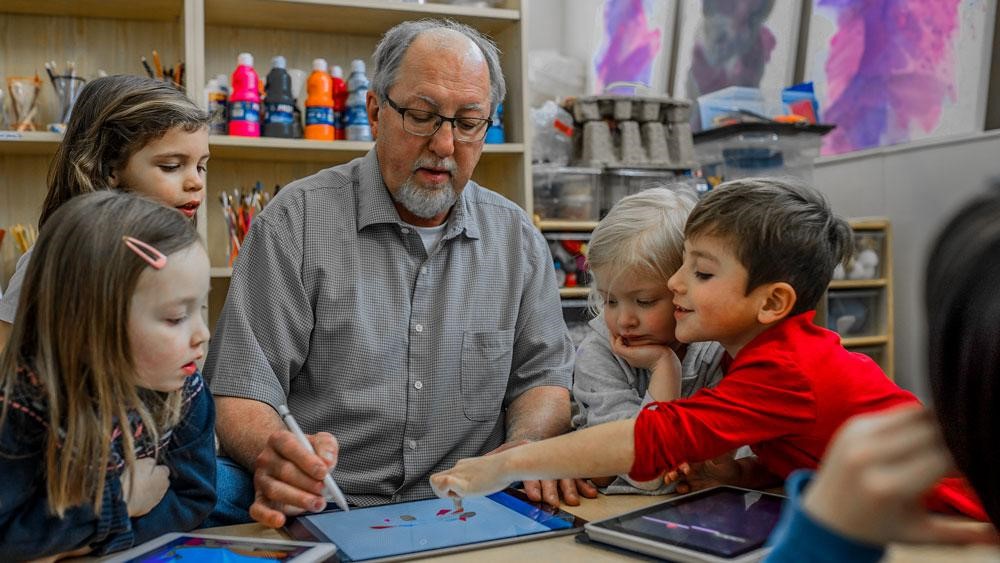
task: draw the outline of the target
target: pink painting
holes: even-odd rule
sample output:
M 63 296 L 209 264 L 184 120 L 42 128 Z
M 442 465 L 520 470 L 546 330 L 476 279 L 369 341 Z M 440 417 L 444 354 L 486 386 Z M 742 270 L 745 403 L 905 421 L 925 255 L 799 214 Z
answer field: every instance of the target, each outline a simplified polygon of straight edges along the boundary
M 668 8 L 673 8 L 673 3 L 666 0 L 606 0 L 600 10 L 598 25 L 603 38 L 596 51 L 592 61 L 593 65 L 589 72 L 591 81 L 589 90 L 594 93 L 608 92 L 633 93 L 632 88 L 607 88 L 615 82 L 639 83 L 659 93 L 665 92 L 669 58 L 667 50 L 672 39 L 668 26 Z
M 807 75 L 816 85 L 822 121 L 836 124 L 837 128 L 824 138 L 822 154 L 837 154 L 920 139 L 981 131 L 983 126 L 989 59 L 996 0 L 813 0 L 812 19 L 810 23 Z

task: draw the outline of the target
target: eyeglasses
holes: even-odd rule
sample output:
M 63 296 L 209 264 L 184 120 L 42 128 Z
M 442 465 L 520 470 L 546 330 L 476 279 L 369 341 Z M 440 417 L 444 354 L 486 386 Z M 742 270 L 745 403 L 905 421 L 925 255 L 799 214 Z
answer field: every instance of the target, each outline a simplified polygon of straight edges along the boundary
M 471 143 L 483 140 L 491 123 L 489 119 L 470 117 L 446 117 L 430 111 L 400 107 L 387 96 L 385 97 L 387 104 L 401 114 L 403 121 L 403 129 L 413 135 L 425 137 L 433 136 L 446 121 L 451 123 L 453 136 L 456 141 Z

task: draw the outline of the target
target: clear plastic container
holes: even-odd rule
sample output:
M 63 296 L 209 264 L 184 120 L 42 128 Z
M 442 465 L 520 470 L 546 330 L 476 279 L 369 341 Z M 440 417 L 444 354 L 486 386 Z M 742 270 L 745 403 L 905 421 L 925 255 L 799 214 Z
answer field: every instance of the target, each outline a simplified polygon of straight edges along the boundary
M 832 127 L 824 125 L 799 125 L 775 123 L 741 123 L 698 133 L 694 137 L 696 158 L 701 164 L 703 173 L 714 185 L 723 181 L 748 177 L 771 176 L 795 176 L 811 184 L 815 157 L 819 156 L 823 136 Z
M 554 219 L 588 221 L 598 221 L 601 196 L 601 170 L 597 168 L 564 167 L 536 165 L 533 169 L 533 182 L 534 212 L 542 219 Z
M 626 196 L 631 195 L 652 187 L 665 187 L 683 180 L 684 178 L 673 171 L 629 168 L 616 168 L 607 170 L 604 175 L 603 196 L 601 202 L 600 217 L 604 217 L 614 204 Z
M 884 321 L 883 304 L 880 290 L 830 290 L 827 295 L 826 312 L 826 326 L 831 330 L 835 331 L 845 338 L 868 336 L 876 336 L 884 334 Z

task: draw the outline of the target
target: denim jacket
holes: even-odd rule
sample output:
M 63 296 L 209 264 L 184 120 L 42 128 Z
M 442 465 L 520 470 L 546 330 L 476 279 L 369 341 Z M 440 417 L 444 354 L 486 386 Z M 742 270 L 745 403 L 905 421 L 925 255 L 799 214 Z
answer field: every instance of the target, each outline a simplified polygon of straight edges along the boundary
M 136 458 L 157 456 L 158 463 L 167 465 L 170 471 L 170 487 L 159 503 L 147 514 L 132 519 L 128 515 L 120 478 L 124 468 L 120 425 L 116 425 L 112 438 L 112 449 L 100 513 L 95 515 L 91 502 L 69 508 L 61 519 L 50 511 L 46 493 L 44 452 L 48 420 L 47 404 L 36 377 L 29 369 L 21 368 L 14 391 L 9 398 L 0 391 L 0 405 L 6 403 L 7 414 L 0 431 L 0 557 L 3 561 L 30 559 L 90 546 L 97 556 L 133 546 L 168 532 L 187 531 L 197 527 L 215 505 L 214 403 L 199 373 L 187 379 L 183 392 L 182 418 L 178 425 L 161 433 L 159 444 L 153 444 L 136 417 L 129 420 L 135 441 Z

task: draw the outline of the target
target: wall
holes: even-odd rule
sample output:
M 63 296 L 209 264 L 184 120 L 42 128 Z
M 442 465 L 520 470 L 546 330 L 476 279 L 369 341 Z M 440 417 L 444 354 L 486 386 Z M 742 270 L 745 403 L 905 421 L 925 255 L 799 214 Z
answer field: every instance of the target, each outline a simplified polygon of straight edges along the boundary
M 893 230 L 894 302 L 894 323 L 896 350 L 895 365 L 896 381 L 927 400 L 925 346 L 925 324 L 922 295 L 926 256 L 931 242 L 953 212 L 971 196 L 985 189 L 989 180 L 1000 176 L 1000 130 L 982 134 L 866 151 L 843 156 L 822 158 L 817 161 L 814 177 L 816 186 L 825 193 L 838 213 L 850 217 L 881 215 L 890 218 Z

